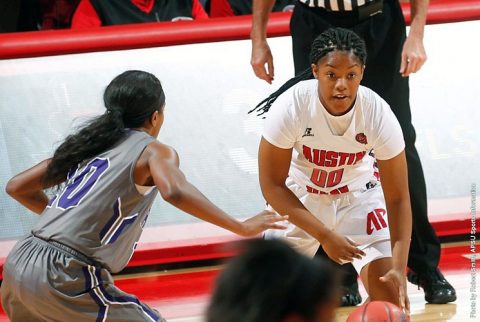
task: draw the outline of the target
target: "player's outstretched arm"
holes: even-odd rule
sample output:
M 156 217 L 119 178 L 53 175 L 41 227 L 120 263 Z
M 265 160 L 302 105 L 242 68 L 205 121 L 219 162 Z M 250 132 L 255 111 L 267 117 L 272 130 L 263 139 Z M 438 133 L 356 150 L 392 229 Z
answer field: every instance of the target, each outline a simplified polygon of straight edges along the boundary
M 43 178 L 49 163 L 51 159 L 47 159 L 28 169 L 18 174 L 8 181 L 5 191 L 8 194 L 28 209 L 38 214 L 41 214 L 47 205 L 49 199 L 43 191 L 45 189 L 55 185 L 54 183 L 48 186 L 44 183 Z M 61 182 L 55 183 L 60 184 Z
M 319 220 L 308 211 L 295 195 L 285 184 L 290 165 L 292 153 L 292 149 L 284 149 L 274 146 L 262 137 L 259 150 L 259 165 L 260 183 L 263 195 L 267 201 L 276 211 L 282 215 L 288 215 L 291 222 L 308 233 L 315 238 L 321 243 L 327 254 L 331 259 L 341 264 L 352 261 L 354 257 L 359 259 L 365 255 L 361 250 L 357 249 L 353 243 L 343 236 L 330 230 Z
M 400 302 L 402 306 L 408 310 L 409 306 L 406 290 L 405 270 L 407 265 L 412 228 L 412 218 L 408 184 L 407 167 L 404 150 L 398 156 L 388 160 L 377 160 L 386 203 L 391 238 L 393 257 L 393 270 L 387 273 L 382 279 L 383 282 L 389 280 L 395 284 L 399 289 Z
M 148 161 L 149 172 L 163 199 L 178 208 L 196 217 L 216 225 L 243 236 L 254 236 L 267 229 L 284 229 L 286 228 L 277 222 L 287 219 L 268 211 L 263 211 L 253 217 L 241 222 L 230 216 L 207 199 L 199 190 L 186 180 L 185 176 L 179 168 L 179 159 L 176 151 L 172 148 L 157 142 L 154 142 L 147 147 Z

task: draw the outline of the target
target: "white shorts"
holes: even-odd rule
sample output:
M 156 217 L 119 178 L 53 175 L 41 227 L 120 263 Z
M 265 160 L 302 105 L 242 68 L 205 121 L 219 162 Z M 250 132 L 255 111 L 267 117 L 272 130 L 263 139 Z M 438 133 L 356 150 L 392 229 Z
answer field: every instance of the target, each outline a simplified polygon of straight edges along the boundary
M 352 263 L 358 273 L 366 265 L 376 259 L 392 256 L 390 241 L 390 235 L 384 197 L 380 183 L 369 189 L 336 195 L 322 195 L 309 193 L 288 178 L 286 183 L 288 187 L 311 213 L 330 229 L 355 241 L 366 254 L 361 260 L 354 259 Z M 287 230 L 266 230 L 265 239 L 281 238 L 286 240 L 293 248 L 309 257 L 313 257 L 319 248 L 320 242 L 290 222 L 286 222 Z

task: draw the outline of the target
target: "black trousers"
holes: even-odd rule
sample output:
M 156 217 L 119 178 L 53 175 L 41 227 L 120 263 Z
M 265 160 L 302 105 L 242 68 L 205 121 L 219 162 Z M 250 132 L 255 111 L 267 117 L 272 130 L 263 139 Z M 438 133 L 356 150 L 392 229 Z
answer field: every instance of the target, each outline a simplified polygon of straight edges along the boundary
M 321 33 L 330 27 L 343 27 L 354 31 L 365 41 L 367 48 L 367 62 L 362 84 L 378 93 L 390 106 L 401 126 L 406 144 L 406 155 L 408 170 L 409 189 L 413 216 L 413 228 L 411 245 L 409 254 L 408 267 L 417 272 L 423 272 L 430 269 L 434 269 L 438 266 L 440 255 L 440 242 L 428 219 L 426 189 L 425 180 L 419 156 L 415 147 L 416 133 L 411 121 L 408 78 L 403 78 L 399 72 L 401 53 L 406 35 L 406 28 L 404 18 L 398 0 L 385 0 L 382 13 L 360 21 L 357 12 L 351 12 L 333 13 L 321 8 L 312 8 L 300 3 L 296 4 L 290 24 L 292 38 L 295 73 L 298 74 L 311 66 L 309 59 L 310 46 L 314 39 Z M 353 265 L 344 265 L 346 270 L 354 271 Z M 320 249 L 319 254 L 324 253 Z

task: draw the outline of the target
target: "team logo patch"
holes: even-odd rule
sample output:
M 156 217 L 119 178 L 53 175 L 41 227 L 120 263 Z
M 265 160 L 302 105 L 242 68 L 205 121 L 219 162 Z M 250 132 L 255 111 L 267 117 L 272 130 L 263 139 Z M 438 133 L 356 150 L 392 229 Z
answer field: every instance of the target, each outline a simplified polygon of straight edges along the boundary
M 367 144 L 367 138 L 365 134 L 363 133 L 358 133 L 355 137 L 356 141 L 362 144 Z
M 301 136 L 303 137 L 310 136 L 314 136 L 314 134 L 312 132 L 312 128 L 306 128 L 306 129 L 303 135 Z

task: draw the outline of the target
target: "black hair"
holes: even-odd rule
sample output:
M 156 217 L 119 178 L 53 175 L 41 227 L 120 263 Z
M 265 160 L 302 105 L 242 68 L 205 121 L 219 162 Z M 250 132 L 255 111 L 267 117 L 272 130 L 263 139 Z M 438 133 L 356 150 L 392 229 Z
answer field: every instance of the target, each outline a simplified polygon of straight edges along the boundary
M 76 133 L 69 135 L 55 151 L 43 178 L 44 182 L 49 185 L 64 181 L 69 170 L 83 161 L 88 160 L 112 147 L 127 133 L 126 128 L 140 128 L 152 115 L 156 111 L 161 111 L 165 103 L 165 96 L 160 81 L 153 75 L 144 71 L 130 70 L 115 77 L 106 88 L 103 97 L 106 109 L 105 113 L 92 119 L 78 129 Z
M 298 253 L 284 242 L 277 240 L 270 240 L 256 239 L 248 242 L 245 250 L 228 264 L 216 280 L 216 285 L 206 315 L 206 322 L 277 322 L 281 321 L 290 314 L 296 314 L 308 320 L 312 320 L 320 306 L 334 300 L 339 286 L 339 276 L 332 266 L 324 260 L 318 259 L 312 259 Z
M 348 51 L 352 53 L 365 65 L 367 55 L 366 50 L 366 46 L 364 42 L 357 34 L 350 30 L 342 28 L 330 28 L 319 35 L 312 43 L 310 54 L 310 64 L 317 64 L 319 60 L 331 52 L 336 50 L 341 51 Z M 253 109 L 249 113 L 257 111 L 259 116 L 267 113 L 273 103 L 281 94 L 294 85 L 301 81 L 314 78 L 311 67 L 309 67 L 294 78 L 292 78 L 282 85 L 279 89 L 263 100 Z

